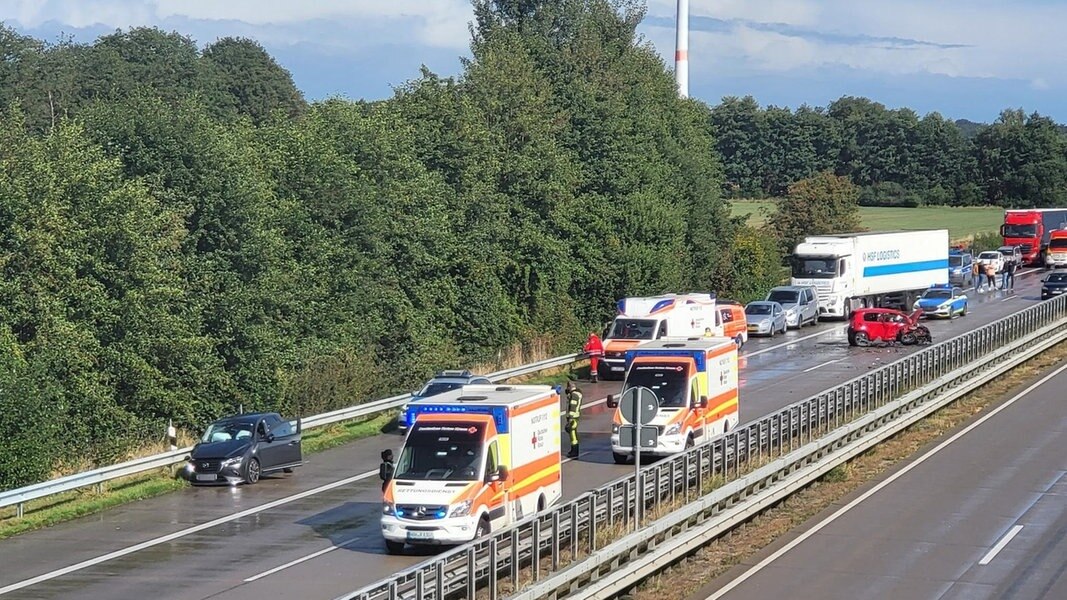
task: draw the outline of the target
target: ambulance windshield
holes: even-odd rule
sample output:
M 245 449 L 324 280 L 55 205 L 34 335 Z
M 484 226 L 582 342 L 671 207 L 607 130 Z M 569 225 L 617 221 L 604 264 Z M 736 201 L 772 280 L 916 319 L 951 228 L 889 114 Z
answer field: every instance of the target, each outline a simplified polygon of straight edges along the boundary
M 479 475 L 482 451 L 482 426 L 474 424 L 442 423 L 416 423 L 409 434 L 397 464 L 395 478 L 401 480 L 433 480 L 472 481 L 480 479 Z
M 613 339 L 648 340 L 654 339 L 658 321 L 654 319 L 638 319 L 622 317 L 617 317 L 614 321 L 607 337 Z
M 656 364 L 639 363 L 632 366 L 627 377 L 625 388 L 636 387 L 645 387 L 652 390 L 658 398 L 660 407 L 673 408 L 680 408 L 686 406 L 686 392 L 688 385 L 688 374 L 685 367 L 679 364 L 660 363 Z

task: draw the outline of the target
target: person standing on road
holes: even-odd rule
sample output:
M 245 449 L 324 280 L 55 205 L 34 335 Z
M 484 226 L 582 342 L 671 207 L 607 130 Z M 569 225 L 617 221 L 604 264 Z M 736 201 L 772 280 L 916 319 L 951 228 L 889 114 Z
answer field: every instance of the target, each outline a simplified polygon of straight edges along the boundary
M 996 277 L 995 279 L 996 272 L 995 268 L 992 263 L 987 263 L 984 265 L 984 269 L 986 277 L 986 282 L 991 290 L 996 290 Z
M 569 458 L 577 458 L 579 454 L 579 443 L 577 431 L 580 417 L 583 397 L 580 391 L 573 381 L 569 381 L 566 388 L 568 404 L 566 427 L 570 437 L 570 449 L 568 455 Z
M 1012 261 L 1005 265 L 1003 272 L 1001 288 L 1004 289 L 1014 289 L 1014 276 L 1016 269 L 1016 263 Z
M 592 383 L 597 383 L 598 379 L 598 365 L 601 357 L 605 353 L 601 339 L 595 333 L 591 332 L 586 343 L 583 347 L 583 351 L 589 356 L 590 364 L 590 375 Z
M 982 284 L 982 274 L 980 268 L 980 264 L 976 259 L 972 263 L 972 277 L 971 282 L 974 287 L 976 291 L 980 291 Z

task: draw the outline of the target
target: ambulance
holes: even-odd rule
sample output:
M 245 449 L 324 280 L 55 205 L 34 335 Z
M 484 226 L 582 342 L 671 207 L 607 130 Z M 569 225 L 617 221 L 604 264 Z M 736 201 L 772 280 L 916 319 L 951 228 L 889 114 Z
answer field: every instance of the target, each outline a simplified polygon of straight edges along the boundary
M 607 379 L 621 379 L 625 371 L 625 361 L 626 351 L 647 340 L 655 340 L 665 337 L 722 336 L 732 338 L 739 349 L 748 339 L 747 323 L 743 308 L 735 302 L 720 300 L 713 294 L 688 293 L 684 294 L 669 294 L 652 297 L 635 297 L 625 298 L 617 302 L 617 315 L 605 332 L 601 376 Z
M 385 484 L 381 528 L 388 552 L 401 553 L 407 545 L 447 545 L 463 543 L 520 520 L 558 502 L 561 497 L 561 450 L 560 397 L 553 387 L 540 385 L 469 385 L 407 405 L 410 426 L 392 474 Z
M 739 396 L 737 347 L 732 339 L 723 337 L 693 338 L 666 338 L 643 343 L 626 352 L 627 373 L 621 392 L 633 387 L 643 387 L 654 392 L 659 409 L 651 423 L 657 430 L 657 443 L 652 447 L 641 445 L 642 455 L 669 456 L 706 441 L 737 426 L 739 422 Z M 615 409 L 611 438 L 613 456 L 616 463 L 625 464 L 631 460 L 634 448 L 621 446 L 620 430 L 633 426 L 623 416 L 618 397 L 608 395 L 607 406 Z

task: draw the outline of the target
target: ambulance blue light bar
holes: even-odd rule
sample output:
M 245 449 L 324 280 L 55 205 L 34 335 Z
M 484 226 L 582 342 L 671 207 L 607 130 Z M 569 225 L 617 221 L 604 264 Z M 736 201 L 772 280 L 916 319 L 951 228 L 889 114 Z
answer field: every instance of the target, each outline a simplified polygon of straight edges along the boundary
M 498 433 L 508 433 L 508 412 L 506 406 L 464 405 L 440 404 L 411 404 L 405 414 L 405 421 L 409 428 L 414 424 L 417 415 L 422 413 L 435 414 L 476 414 L 492 416 Z
M 625 362 L 628 368 L 636 356 L 662 358 L 681 357 L 694 359 L 695 365 L 697 371 L 706 371 L 706 352 L 702 349 L 632 349 L 626 351 Z

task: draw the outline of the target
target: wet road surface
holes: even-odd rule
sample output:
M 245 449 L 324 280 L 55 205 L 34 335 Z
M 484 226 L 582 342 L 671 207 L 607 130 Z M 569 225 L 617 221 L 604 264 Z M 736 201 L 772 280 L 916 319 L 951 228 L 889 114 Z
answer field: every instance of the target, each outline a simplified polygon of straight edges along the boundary
M 333 598 L 412 565 L 435 553 L 430 549 L 407 556 L 387 556 L 379 534 L 380 482 L 376 477 L 380 449 L 400 446 L 401 436 L 385 434 L 307 457 L 307 463 L 293 474 L 269 477 L 252 487 L 194 488 L 132 504 L 0 542 L 0 598 L 204 599 L 224 596 L 229 599 L 296 598 Z M 741 421 L 749 421 L 845 381 L 915 350 L 907 347 L 849 348 L 844 333 L 845 323 L 837 321 L 793 331 L 770 339 L 751 339 L 741 353 Z M 600 398 L 619 390 L 619 382 L 581 383 L 587 406 L 580 426 L 582 456 L 564 465 L 564 496 L 566 500 L 633 470 L 613 463 L 608 442 L 612 417 Z M 935 343 L 1028 307 L 1039 300 L 1040 272 L 1025 272 L 1017 278 L 1015 292 L 969 292 L 971 307 L 967 317 L 929 323 Z

